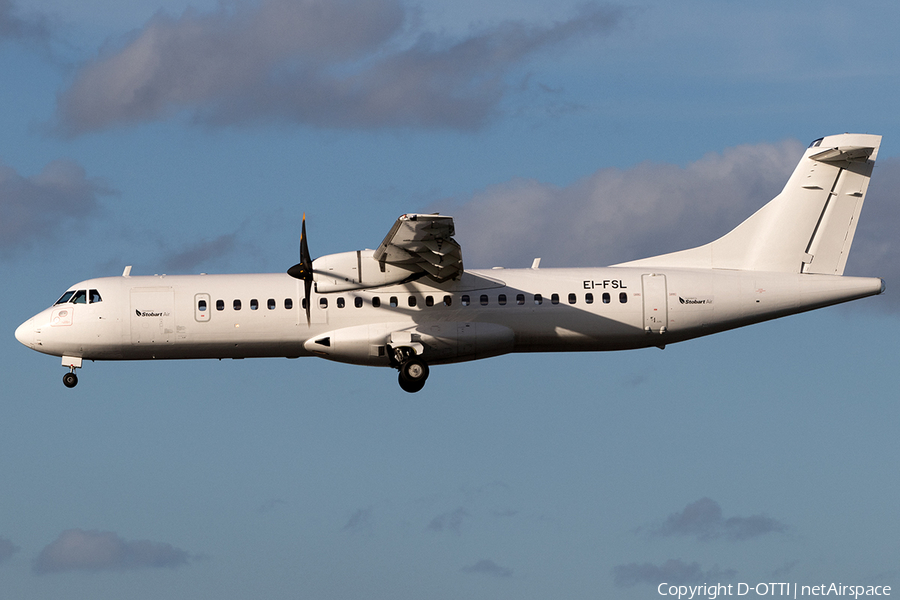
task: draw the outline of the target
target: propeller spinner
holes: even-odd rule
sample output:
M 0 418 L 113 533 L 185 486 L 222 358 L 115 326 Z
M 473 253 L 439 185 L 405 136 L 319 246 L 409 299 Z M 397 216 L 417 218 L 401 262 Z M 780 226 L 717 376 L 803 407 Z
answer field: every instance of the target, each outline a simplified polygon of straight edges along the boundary
M 310 296 L 313 283 L 313 272 L 312 261 L 308 247 L 304 213 L 302 222 L 300 244 L 300 262 L 288 269 L 287 273 L 292 277 L 303 280 L 305 292 L 304 302 L 308 325 L 311 323 L 311 301 Z

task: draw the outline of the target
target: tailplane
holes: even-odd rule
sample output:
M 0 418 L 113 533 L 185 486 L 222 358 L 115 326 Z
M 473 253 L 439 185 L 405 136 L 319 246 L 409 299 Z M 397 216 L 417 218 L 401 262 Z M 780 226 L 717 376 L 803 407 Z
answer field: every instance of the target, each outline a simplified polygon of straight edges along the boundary
M 621 264 L 615 266 L 638 266 L 703 268 L 842 275 L 844 270 L 882 136 L 865 134 L 842 134 L 821 138 L 810 145 L 781 193 L 729 233 L 715 241 L 701 247 Z

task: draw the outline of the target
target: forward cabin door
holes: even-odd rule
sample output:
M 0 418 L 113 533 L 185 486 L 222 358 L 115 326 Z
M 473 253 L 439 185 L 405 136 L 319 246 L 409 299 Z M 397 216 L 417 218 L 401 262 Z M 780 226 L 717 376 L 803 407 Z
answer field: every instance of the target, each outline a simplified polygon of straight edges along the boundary
M 131 332 L 131 341 L 135 344 L 148 344 L 161 345 L 175 343 L 174 292 L 171 287 L 144 287 L 131 289 L 131 310 L 130 314 Z
M 642 279 L 642 288 L 644 324 L 644 331 L 658 333 L 667 326 L 667 288 L 665 275 L 659 274 L 643 274 Z

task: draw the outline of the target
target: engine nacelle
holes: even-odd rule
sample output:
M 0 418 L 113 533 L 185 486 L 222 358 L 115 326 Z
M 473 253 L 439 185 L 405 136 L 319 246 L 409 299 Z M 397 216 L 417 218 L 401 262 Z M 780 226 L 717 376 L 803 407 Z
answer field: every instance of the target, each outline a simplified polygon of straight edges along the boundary
M 377 287 L 399 283 L 411 277 L 415 272 L 392 264 L 379 262 L 373 258 L 375 250 L 364 250 L 360 251 L 333 254 L 320 257 L 313 261 L 313 279 L 316 285 L 316 290 L 320 293 L 338 292 L 352 290 Z
M 412 325 L 405 323 L 382 323 L 342 328 L 319 335 L 306 341 L 303 348 L 323 358 L 346 363 L 376 366 L 390 366 L 390 348 L 410 347 L 429 364 L 453 363 L 490 357 L 511 352 L 514 348 L 515 334 L 510 328 L 492 323 L 464 322 L 429 322 Z

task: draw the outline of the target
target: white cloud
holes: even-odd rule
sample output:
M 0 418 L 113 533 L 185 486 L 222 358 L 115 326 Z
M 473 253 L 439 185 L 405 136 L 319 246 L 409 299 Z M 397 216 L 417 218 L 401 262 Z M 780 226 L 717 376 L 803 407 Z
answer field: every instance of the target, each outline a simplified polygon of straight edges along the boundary
M 492 560 L 488 559 L 481 559 L 472 565 L 463 567 L 460 571 L 467 573 L 485 575 L 501 578 L 507 578 L 513 576 L 513 570 L 499 565 Z
M 706 156 L 686 166 L 644 162 L 628 169 L 604 168 L 563 188 L 530 179 L 515 180 L 488 188 L 459 205 L 440 206 L 441 212 L 454 214 L 467 265 L 528 266 L 536 255 L 543 258 L 542 266 L 595 266 L 606 265 L 703 244 L 727 232 L 780 192 L 802 154 L 803 146 L 794 140 L 777 144 L 744 145 Z
M 188 110 L 197 121 L 212 124 L 234 124 L 270 119 L 327 127 L 427 127 L 467 129 L 482 127 L 508 89 L 503 77 L 529 54 L 581 37 L 610 31 L 619 21 L 621 10 L 587 5 L 572 19 L 543 25 L 507 21 L 456 40 L 442 33 L 413 31 L 411 13 L 399 0 L 264 0 L 257 5 L 242 1 L 222 5 L 212 12 L 187 11 L 178 18 L 159 14 L 117 47 L 107 49 L 77 72 L 72 85 L 60 95 L 57 113 L 59 131 L 73 135 L 118 125 L 165 118 L 180 110 Z
M 50 34 L 46 18 L 40 15 L 20 16 L 14 2 L 10 0 L 0 0 L 0 41 L 7 40 L 14 40 L 30 42 L 43 42 L 49 40 Z
M 464 519 L 471 515 L 464 508 L 460 507 L 453 511 L 441 514 L 431 520 L 427 528 L 429 531 L 440 532 L 447 530 L 460 535 L 462 524 Z
M 222 235 L 210 240 L 205 240 L 194 243 L 183 249 L 168 253 L 163 258 L 161 263 L 163 272 L 170 273 L 190 273 L 195 271 L 198 267 L 213 264 L 230 255 L 238 246 L 237 232 Z
M 99 196 L 115 193 L 102 180 L 87 177 L 84 169 L 72 160 L 57 160 L 50 163 L 37 175 L 28 177 L 20 175 L 15 169 L 0 164 L 0 252 L 9 251 L 34 239 L 57 233 L 70 224 L 90 217 L 99 207 Z
M 785 532 L 787 526 L 769 517 L 762 515 L 752 515 L 748 517 L 734 517 L 724 518 L 721 506 L 714 500 L 705 497 L 688 505 L 681 511 L 670 515 L 662 524 L 651 531 L 652 535 L 661 537 L 680 536 L 696 536 L 698 540 L 705 541 L 722 538 L 733 541 L 739 541 L 774 532 Z
M 489 187 L 465 199 L 449 199 L 434 204 L 430 209 L 455 216 L 457 239 L 462 245 L 465 263 L 469 268 L 493 266 L 528 267 L 534 257 L 542 257 L 543 267 L 602 266 L 698 246 L 714 240 L 732 229 L 780 192 L 803 153 L 803 145 L 794 140 L 773 144 L 744 145 L 709 154 L 685 166 L 647 162 L 625 169 L 603 168 L 567 186 L 557 186 L 530 179 L 518 179 Z M 900 238 L 895 234 L 900 227 L 900 159 L 878 159 L 847 267 L 847 275 L 876 276 L 900 281 Z M 890 296 L 879 304 L 900 310 L 900 295 Z
M 0 537 L 0 564 L 10 559 L 20 548 L 4 537 Z
M 356 510 L 350 517 L 345 525 L 341 530 L 354 533 L 367 532 L 371 532 L 373 525 L 373 509 L 370 507 Z
M 34 571 L 39 574 L 44 574 L 76 570 L 87 571 L 118 571 L 142 568 L 175 568 L 187 564 L 192 557 L 189 553 L 165 543 L 144 540 L 134 541 L 125 541 L 113 532 L 87 531 L 79 529 L 73 529 L 62 532 L 59 538 L 44 548 L 34 562 Z
M 686 563 L 678 559 L 670 559 L 661 565 L 655 565 L 651 563 L 632 563 L 615 566 L 613 570 L 614 581 L 617 586 L 624 587 L 630 587 L 641 584 L 657 585 L 664 582 L 673 585 L 699 584 L 709 581 L 726 580 L 736 576 L 736 571 L 732 569 L 721 570 L 716 566 L 704 572 L 698 562 Z

